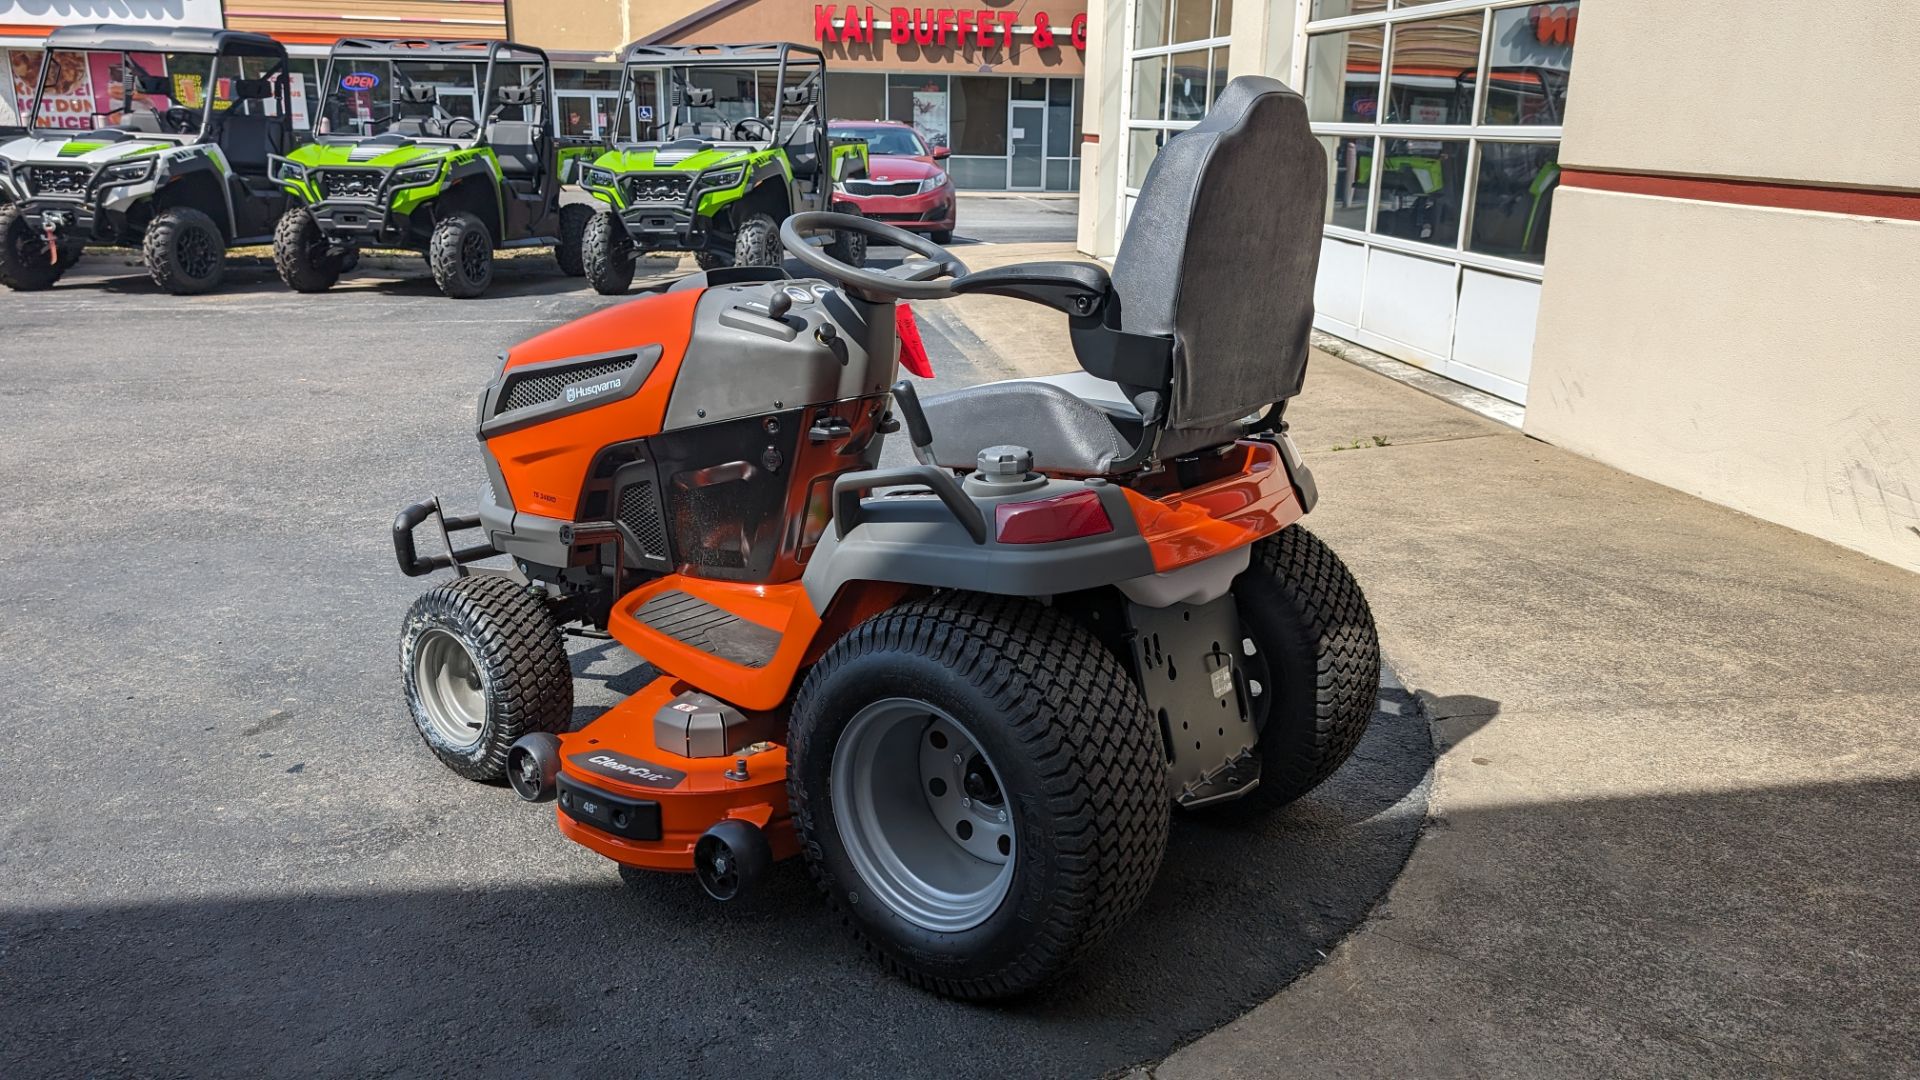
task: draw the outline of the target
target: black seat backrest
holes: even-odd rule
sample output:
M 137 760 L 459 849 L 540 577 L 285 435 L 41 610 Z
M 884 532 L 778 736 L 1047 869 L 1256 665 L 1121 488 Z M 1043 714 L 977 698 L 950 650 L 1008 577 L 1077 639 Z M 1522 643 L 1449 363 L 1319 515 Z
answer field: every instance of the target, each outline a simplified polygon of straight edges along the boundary
M 268 80 L 241 78 L 231 82 L 234 103 L 218 115 L 216 141 L 234 172 L 251 175 L 264 175 L 267 169 L 269 155 L 283 152 L 285 122 L 279 117 L 266 115 L 268 103 L 272 100 L 273 88 Z
M 818 127 L 814 121 L 806 120 L 794 124 L 783 143 L 784 148 L 796 179 L 815 177 L 819 170 Z
M 1121 329 L 1129 334 L 1173 338 L 1171 394 L 1165 423 L 1172 428 L 1199 429 L 1225 424 L 1299 393 L 1308 353 L 1327 181 L 1325 152 L 1309 128 L 1303 99 L 1276 79 L 1244 75 L 1231 81 L 1200 124 L 1171 138 L 1152 165 L 1130 218 L 1110 277 Z
M 493 120 L 487 126 L 487 142 L 497 156 L 503 177 L 511 179 L 529 179 L 538 175 L 540 167 L 539 133 L 537 124 L 516 120 Z

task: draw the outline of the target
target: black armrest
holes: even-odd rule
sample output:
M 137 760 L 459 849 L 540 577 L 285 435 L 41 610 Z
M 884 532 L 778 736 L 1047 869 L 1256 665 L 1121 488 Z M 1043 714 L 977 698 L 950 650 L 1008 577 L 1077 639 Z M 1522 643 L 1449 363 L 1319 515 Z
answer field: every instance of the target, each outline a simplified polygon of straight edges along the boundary
M 1103 267 L 1091 263 L 1071 262 L 1033 262 L 994 268 L 971 273 L 952 282 L 954 293 L 981 293 L 1013 297 L 1039 303 L 1073 316 L 1091 316 L 1100 309 L 1110 290 L 1110 277 Z

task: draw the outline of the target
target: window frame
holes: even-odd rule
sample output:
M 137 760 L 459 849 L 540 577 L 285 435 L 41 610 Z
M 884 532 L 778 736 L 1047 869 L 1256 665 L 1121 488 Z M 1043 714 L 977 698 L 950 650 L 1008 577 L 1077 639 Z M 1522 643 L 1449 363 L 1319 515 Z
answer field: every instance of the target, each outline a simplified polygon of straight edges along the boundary
M 1141 0 L 1127 0 L 1123 19 L 1124 69 L 1120 87 L 1120 113 L 1123 129 L 1118 152 L 1117 191 L 1119 218 L 1124 227 L 1129 202 L 1138 196 L 1140 188 L 1130 182 L 1133 133 L 1138 130 L 1159 131 L 1161 146 L 1171 135 L 1195 127 L 1201 120 L 1173 120 L 1164 118 L 1170 111 L 1170 75 L 1172 55 L 1200 50 L 1208 52 L 1209 83 L 1203 95 L 1209 109 L 1216 95 L 1211 82 L 1213 69 L 1213 50 L 1232 46 L 1230 28 L 1219 26 L 1221 0 L 1211 0 L 1209 27 L 1214 36 L 1190 41 L 1170 41 L 1163 45 L 1133 49 Z M 1158 56 L 1163 60 L 1161 87 L 1162 119 L 1141 120 L 1133 117 L 1133 74 L 1135 61 Z M 1169 38 L 1172 34 L 1172 15 L 1169 9 Z

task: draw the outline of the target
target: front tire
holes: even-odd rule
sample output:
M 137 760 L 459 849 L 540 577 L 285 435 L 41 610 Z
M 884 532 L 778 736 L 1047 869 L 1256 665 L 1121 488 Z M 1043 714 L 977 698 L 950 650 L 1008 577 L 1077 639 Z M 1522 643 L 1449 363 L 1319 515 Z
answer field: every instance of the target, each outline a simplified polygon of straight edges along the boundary
M 340 275 L 340 259 L 329 254 L 329 245 L 316 221 L 305 206 L 295 206 L 284 213 L 275 227 L 273 250 L 275 267 L 283 282 L 298 293 L 314 293 L 326 291 L 336 284 Z
M 1161 737 L 1128 673 L 1088 631 L 1054 610 L 1025 600 L 970 594 L 950 594 L 893 608 L 856 627 L 815 665 L 797 697 L 791 718 L 789 796 L 811 872 L 840 921 L 889 968 L 923 988 L 963 999 L 999 998 L 1027 992 L 1058 977 L 1137 909 L 1155 878 L 1167 841 L 1169 802 Z
M 624 295 L 631 286 L 635 271 L 635 255 L 631 238 L 623 222 L 612 212 L 597 212 L 586 225 L 583 237 L 585 275 L 594 289 L 602 295 Z
M 440 761 L 457 774 L 478 781 L 497 781 L 505 776 L 509 750 L 519 737 L 534 732 L 564 733 L 571 724 L 573 696 L 572 674 L 559 627 L 545 603 L 524 587 L 505 577 L 487 575 L 460 578 L 424 593 L 410 608 L 403 626 L 400 654 L 406 702 L 419 734 Z
M 216 288 L 224 276 L 225 242 L 213 219 L 201 211 L 187 207 L 173 207 L 160 211 L 149 224 L 143 240 L 143 257 L 152 280 L 168 293 L 176 295 L 204 294 Z
M 65 267 L 50 260 L 46 241 L 31 228 L 19 206 L 10 203 L 0 206 L 0 284 L 14 291 L 40 291 L 51 287 L 62 275 Z
M 865 265 L 868 243 L 866 234 L 849 230 L 835 230 L 833 241 L 826 248 L 828 254 L 833 258 L 847 265 L 859 268 Z M 862 217 L 860 210 L 851 204 L 842 204 L 834 208 L 836 212 Z
M 1234 581 L 1233 590 L 1243 627 L 1254 647 L 1248 676 L 1263 685 L 1254 707 L 1262 769 L 1260 784 L 1241 801 L 1257 808 L 1274 808 L 1293 801 L 1313 790 L 1347 760 L 1367 727 L 1377 702 L 1381 664 L 1376 628 L 1364 594 L 1338 555 L 1297 523 L 1255 544 L 1249 567 Z
M 702 271 L 724 268 L 732 265 L 731 257 L 721 251 L 704 250 L 695 252 L 695 261 Z
M 580 204 L 569 204 L 560 209 L 560 241 L 555 250 L 555 259 L 561 271 L 569 277 L 582 277 L 585 273 L 584 250 L 584 234 L 595 213 L 592 207 Z
M 764 213 L 756 213 L 751 215 L 736 229 L 733 265 L 745 267 L 782 267 L 784 260 L 778 233 L 778 224 L 772 216 Z
M 493 272 L 493 245 L 491 235 L 478 217 L 462 212 L 453 214 L 437 223 L 432 233 L 429 248 L 429 263 L 435 282 L 445 296 L 458 299 L 478 298 L 489 288 Z
M 936 230 L 931 233 L 931 240 L 938 245 L 945 246 L 952 243 L 955 233 L 951 230 Z

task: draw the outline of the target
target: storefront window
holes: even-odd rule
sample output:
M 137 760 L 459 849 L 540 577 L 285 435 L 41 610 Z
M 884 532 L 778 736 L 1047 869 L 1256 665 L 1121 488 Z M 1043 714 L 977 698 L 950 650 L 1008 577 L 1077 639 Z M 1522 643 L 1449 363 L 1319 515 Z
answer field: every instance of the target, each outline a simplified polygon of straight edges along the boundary
M 1484 254 L 1537 263 L 1543 262 L 1547 229 L 1560 174 L 1556 143 L 1524 143 L 1482 142 L 1479 147 L 1480 157 L 1469 250 Z
M 1146 129 L 1135 129 L 1130 134 L 1128 161 L 1128 186 L 1137 189 L 1143 185 L 1164 138 L 1168 133 L 1160 130 Z
M 877 120 L 887 117 L 887 85 L 885 76 L 876 74 L 829 73 L 826 80 L 828 105 L 833 118 L 852 120 Z
M 1210 109 L 1212 102 L 1217 101 L 1229 81 L 1229 47 L 1222 46 L 1211 51 L 1211 88 L 1208 100 Z
M 1474 96 L 1474 84 L 1479 62 L 1482 15 L 1478 13 L 1395 25 L 1393 30 L 1385 123 L 1428 124 L 1469 124 Z
M 1305 86 L 1311 120 L 1328 122 L 1373 123 L 1377 114 L 1381 67 L 1384 53 L 1385 31 L 1383 27 L 1368 27 L 1348 31 L 1312 36 L 1308 42 Z
M 1310 20 L 1323 20 L 1385 11 L 1388 6 L 1388 0 L 1313 0 L 1310 16 Z
M 1330 224 L 1358 230 L 1366 229 L 1375 142 L 1373 137 L 1345 137 L 1335 140 L 1324 137 L 1320 140 L 1328 150 L 1331 169 L 1326 220 Z
M 1170 58 L 1170 80 L 1168 119 L 1182 121 L 1197 121 L 1205 115 L 1209 104 L 1208 81 L 1211 69 L 1207 49 L 1173 54 Z
M 1378 203 L 1373 230 L 1383 235 L 1447 247 L 1457 246 L 1464 199 L 1467 145 L 1464 140 L 1385 139 L 1379 166 Z
M 953 153 L 957 155 L 1006 155 L 1008 143 L 1008 122 L 1009 80 L 1003 77 L 981 77 L 957 76 L 952 79 L 952 109 L 950 118 Z
M 1132 67 L 1131 114 L 1134 119 L 1149 120 L 1161 120 L 1166 118 L 1165 84 L 1166 80 L 1167 57 L 1163 55 L 1154 55 L 1134 61 Z
M 1052 158 L 1070 157 L 1077 153 L 1080 139 L 1078 116 L 1075 109 L 1073 80 L 1067 79 L 1049 79 L 1047 92 L 1048 110 L 1047 155 Z
M 1165 141 L 1200 121 L 1226 85 L 1232 0 L 1131 0 L 1130 6 L 1135 25 L 1133 48 L 1129 50 L 1126 91 L 1128 127 L 1122 147 L 1123 166 L 1122 219 Z
M 952 146 L 952 110 L 948 77 L 944 75 L 916 76 L 888 75 L 888 99 L 887 120 L 911 124 L 929 146 Z M 1004 141 L 992 152 L 1005 153 Z
M 1135 10 L 1135 21 L 1134 48 L 1139 49 L 1159 47 L 1168 44 L 1168 28 L 1169 0 L 1137 0 Z
M 1213 0 L 1173 0 L 1172 29 L 1172 41 L 1176 43 L 1208 39 L 1214 35 L 1212 31 Z M 1226 31 L 1219 32 L 1224 35 Z
M 1482 124 L 1562 126 L 1579 3 L 1539 4 L 1495 11 L 1487 67 L 1488 86 L 1481 120 Z

